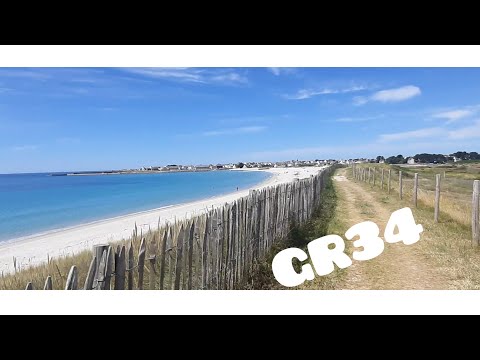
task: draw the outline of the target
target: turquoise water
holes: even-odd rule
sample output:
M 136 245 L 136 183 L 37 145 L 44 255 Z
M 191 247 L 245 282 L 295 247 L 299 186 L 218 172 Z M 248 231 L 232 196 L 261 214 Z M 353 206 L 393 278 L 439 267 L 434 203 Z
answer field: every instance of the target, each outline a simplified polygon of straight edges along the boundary
M 237 187 L 241 190 L 255 185 L 267 179 L 270 174 L 261 172 L 219 171 L 211 172 L 152 174 L 141 174 L 94 176 L 51 176 L 47 174 L 24 174 L 0 175 L 0 241 L 26 236 L 38 233 L 146 210 L 192 201 L 236 191 Z

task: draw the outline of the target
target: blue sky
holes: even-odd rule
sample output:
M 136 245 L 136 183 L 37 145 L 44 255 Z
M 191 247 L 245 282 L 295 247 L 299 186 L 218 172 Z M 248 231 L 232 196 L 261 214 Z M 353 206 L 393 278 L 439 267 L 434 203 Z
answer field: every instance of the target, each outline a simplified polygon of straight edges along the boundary
M 226 162 L 387 156 L 400 154 L 411 155 L 422 152 L 450 153 L 458 150 L 480 151 L 480 68 L 0 68 L 0 173 L 85 170 L 132 168 L 148 165 L 221 163 Z

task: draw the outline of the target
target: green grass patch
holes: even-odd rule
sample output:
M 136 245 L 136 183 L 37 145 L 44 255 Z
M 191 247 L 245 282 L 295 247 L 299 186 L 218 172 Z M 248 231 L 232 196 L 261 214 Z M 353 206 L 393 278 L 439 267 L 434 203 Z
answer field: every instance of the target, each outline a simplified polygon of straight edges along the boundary
M 308 243 L 318 238 L 331 234 L 343 234 L 345 226 L 342 220 L 342 215 L 338 213 L 337 208 L 338 199 L 332 177 L 328 177 L 322 195 L 322 200 L 320 206 L 315 210 L 311 219 L 304 225 L 300 227 L 292 225 L 289 238 L 274 245 L 264 260 L 255 265 L 254 270 L 250 275 L 246 286 L 242 289 L 267 290 L 276 289 L 274 290 L 288 289 L 279 284 L 274 277 L 271 265 L 275 256 L 281 251 L 290 248 L 294 247 L 306 250 Z M 323 277 L 318 277 L 313 281 L 294 289 L 310 289 L 329 290 L 334 289 L 343 275 L 344 270 L 337 269 L 334 273 Z M 299 272 L 302 265 L 298 260 L 294 264 L 295 269 Z

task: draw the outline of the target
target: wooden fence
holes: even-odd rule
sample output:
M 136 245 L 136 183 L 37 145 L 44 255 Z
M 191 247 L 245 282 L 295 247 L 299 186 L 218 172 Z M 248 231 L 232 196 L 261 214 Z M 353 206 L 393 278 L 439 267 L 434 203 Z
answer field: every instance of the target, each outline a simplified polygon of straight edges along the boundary
M 265 257 L 273 244 L 287 237 L 292 225 L 302 225 L 311 217 L 314 210 L 319 206 L 326 176 L 330 176 L 335 167 L 330 167 L 320 171 L 316 176 L 259 190 L 252 190 L 248 195 L 222 207 L 206 211 L 201 215 L 172 224 L 168 224 L 149 237 L 140 236 L 138 241 L 134 239 L 127 244 L 119 245 L 98 245 L 94 247 L 93 257 L 84 284 L 79 284 L 79 274 L 76 266 L 72 266 L 66 279 L 65 290 L 138 290 L 149 289 L 167 290 L 234 289 L 244 285 L 249 273 L 258 261 Z M 44 290 L 52 290 L 52 280 L 50 276 L 45 280 Z M 27 283 L 26 290 L 34 290 L 32 283 Z
M 472 241 L 476 245 L 480 245 L 480 222 L 479 218 L 480 200 L 480 180 L 474 180 L 472 196 L 471 209 Z M 436 174 L 433 188 L 434 196 L 433 209 L 434 207 L 434 220 L 437 224 L 440 218 L 441 200 L 446 194 L 442 193 L 442 177 L 444 183 L 447 175 L 444 171 L 443 176 L 440 174 Z M 354 164 L 352 166 L 352 175 L 354 180 L 366 182 L 375 187 L 375 180 L 371 181 L 371 177 L 375 178 L 376 168 L 361 166 Z M 420 187 L 419 182 L 419 174 L 415 173 L 413 177 L 412 196 L 412 202 L 414 207 L 418 207 L 418 200 L 420 192 L 428 192 Z M 392 172 L 390 168 L 387 173 L 384 168 L 381 168 L 381 189 L 384 190 L 384 178 L 386 175 L 388 183 L 387 188 L 389 194 L 391 191 L 391 185 L 393 181 Z M 399 198 L 403 200 L 405 189 L 403 171 L 398 171 L 398 190 Z M 463 202 L 458 198 L 453 199 L 460 204 L 459 206 L 463 212 L 468 211 L 470 204 Z

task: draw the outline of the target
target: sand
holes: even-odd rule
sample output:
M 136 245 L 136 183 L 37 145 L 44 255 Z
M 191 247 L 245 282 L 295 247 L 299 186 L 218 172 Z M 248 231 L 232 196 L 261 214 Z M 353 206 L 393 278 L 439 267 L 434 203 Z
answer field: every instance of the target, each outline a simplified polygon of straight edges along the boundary
M 107 243 L 129 238 L 136 224 L 139 230 L 148 231 L 149 228 L 156 229 L 160 221 L 160 225 L 180 219 L 203 213 L 207 208 L 218 207 L 249 194 L 249 189 L 224 195 L 193 202 L 165 207 L 94 222 L 73 227 L 13 240 L 0 244 L 0 271 L 8 273 L 13 271 L 13 257 L 16 257 L 17 263 L 23 267 L 32 266 L 46 262 L 48 257 L 52 258 L 74 254 L 86 249 L 91 249 L 93 245 Z M 264 182 L 250 189 L 257 189 L 292 181 L 297 178 L 302 179 L 318 173 L 323 167 L 306 167 L 304 168 L 275 168 L 266 170 L 250 169 L 246 171 L 267 171 L 273 175 Z M 245 171 L 243 168 L 229 171 Z

